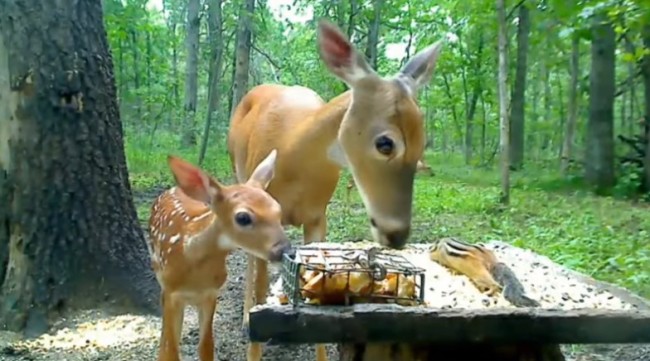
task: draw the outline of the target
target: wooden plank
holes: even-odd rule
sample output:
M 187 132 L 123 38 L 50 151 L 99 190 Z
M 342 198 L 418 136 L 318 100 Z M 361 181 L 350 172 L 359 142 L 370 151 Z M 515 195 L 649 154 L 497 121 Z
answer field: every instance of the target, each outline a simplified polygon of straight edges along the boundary
M 499 260 L 510 266 L 530 296 L 541 303 L 541 308 L 516 308 L 501 296 L 491 297 L 484 296 L 462 275 L 454 275 L 445 268 L 429 260 L 426 254 L 427 244 L 411 244 L 403 252 L 413 263 L 427 270 L 426 293 L 427 307 L 405 307 L 394 305 L 361 304 L 349 307 L 337 306 L 279 306 L 280 280 L 275 283 L 265 305 L 258 305 L 251 311 L 249 337 L 254 341 L 280 343 L 330 343 L 397 342 L 437 344 L 447 342 L 505 342 L 509 343 L 528 342 L 551 344 L 564 343 L 635 343 L 650 342 L 650 305 L 648 301 L 620 287 L 595 280 L 590 277 L 563 267 L 543 256 L 499 241 L 491 241 L 486 246 L 494 251 Z M 363 248 L 375 245 L 362 243 L 322 244 L 323 248 L 333 246 Z
M 446 342 L 482 342 L 589 343 L 650 343 L 650 311 L 638 310 L 568 310 L 491 308 L 473 310 L 451 309 L 434 309 L 426 307 L 408 307 L 386 304 L 359 304 L 354 306 L 301 307 L 270 305 L 258 305 L 251 310 L 249 336 L 254 342 L 291 343 L 339 343 L 384 342 L 433 343 Z

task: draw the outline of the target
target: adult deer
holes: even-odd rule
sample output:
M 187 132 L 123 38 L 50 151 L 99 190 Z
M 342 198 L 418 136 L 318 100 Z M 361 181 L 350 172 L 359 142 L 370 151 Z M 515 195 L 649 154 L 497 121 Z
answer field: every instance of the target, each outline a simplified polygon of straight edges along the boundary
M 281 223 L 281 206 L 265 190 L 273 176 L 277 153 L 274 149 L 253 171 L 245 184 L 223 185 L 200 169 L 177 157 L 169 156 L 168 161 L 177 185 L 163 192 L 153 203 L 149 223 L 149 245 L 152 267 L 161 286 L 161 302 L 163 310 L 162 325 L 158 361 L 180 361 L 179 348 L 185 305 L 195 305 L 199 312 L 199 360 L 204 361 L 214 361 L 213 318 L 216 307 L 218 293 L 227 278 L 226 257 L 236 247 L 265 260 L 275 262 L 280 261 L 285 253 L 292 249 Z
M 416 169 L 416 173 L 424 173 L 430 176 L 434 175 L 433 171 L 429 165 L 425 162 L 424 157 L 417 162 Z M 354 183 L 354 179 L 350 178 L 346 187 L 346 196 L 345 194 L 346 203 L 349 207 L 350 201 L 350 194 L 355 185 Z
M 307 87 L 265 84 L 254 87 L 246 94 L 236 108 L 231 121 L 228 139 L 229 155 L 238 180 L 245 179 L 253 170 L 255 164 L 271 149 L 278 149 L 278 157 L 275 176 L 267 191 L 283 206 L 282 224 L 303 227 L 304 244 L 324 240 L 326 233 L 326 208 L 336 188 L 342 167 L 349 167 L 368 214 L 374 240 L 389 247 L 400 248 L 406 243 L 410 232 L 413 186 L 417 163 L 423 153 L 425 139 L 422 114 L 416 102 L 417 91 L 432 77 L 441 49 L 441 40 L 417 53 L 395 76 L 380 77 L 337 27 L 328 21 L 322 20 L 318 24 L 319 54 L 329 72 L 348 84 L 351 89 L 326 103 L 317 93 Z M 244 327 L 248 321 L 248 312 L 252 304 L 252 276 L 256 273 L 255 299 L 258 304 L 265 302 L 268 286 L 267 263 L 249 256 L 244 307 Z M 249 361 L 261 358 L 260 344 L 249 345 Z M 318 346 L 317 357 L 320 361 L 325 359 L 324 348 Z

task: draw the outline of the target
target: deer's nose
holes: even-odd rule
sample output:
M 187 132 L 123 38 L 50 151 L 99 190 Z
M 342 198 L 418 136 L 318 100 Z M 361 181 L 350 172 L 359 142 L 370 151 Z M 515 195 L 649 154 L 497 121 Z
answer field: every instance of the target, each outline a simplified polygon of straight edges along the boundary
M 388 246 L 395 249 L 402 249 L 405 245 L 409 237 L 410 233 L 410 227 L 406 227 L 401 229 L 395 230 L 385 233 L 385 236 L 387 240 Z

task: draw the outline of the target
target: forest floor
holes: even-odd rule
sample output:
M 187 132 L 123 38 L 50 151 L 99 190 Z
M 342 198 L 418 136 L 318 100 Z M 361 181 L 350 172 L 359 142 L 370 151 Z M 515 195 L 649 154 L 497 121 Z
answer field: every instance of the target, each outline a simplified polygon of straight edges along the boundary
M 474 242 L 497 239 L 543 254 L 559 264 L 600 280 L 615 283 L 645 297 L 650 297 L 650 220 L 649 206 L 613 197 L 594 197 L 574 179 L 558 179 L 554 165 L 536 170 L 531 166 L 523 173 L 513 173 L 511 203 L 507 209 L 498 205 L 499 185 L 498 170 L 464 165 L 457 159 L 428 156 L 426 160 L 436 174 L 432 177 L 419 175 L 416 181 L 412 242 L 423 242 L 445 236 L 455 236 Z M 71 315 L 60 321 L 51 332 L 28 344 L 21 343 L 15 334 L 0 331 L 0 361 L 54 360 L 77 361 L 103 361 L 156 360 L 161 318 L 155 316 L 115 315 L 106 309 L 86 311 Z M 242 332 L 243 280 L 246 264 L 242 252 L 235 252 L 228 260 L 229 278 L 220 297 L 214 324 L 216 360 L 229 361 L 245 360 L 246 341 Z M 151 201 L 165 187 L 171 185 L 172 179 L 166 165 L 166 154 L 159 149 L 176 149 L 175 139 L 152 147 L 140 139 L 127 139 L 127 153 L 130 175 L 140 222 L 146 223 Z M 368 238 L 365 213 L 357 192 L 353 190 L 349 202 L 344 197 L 348 174 L 344 174 L 328 212 L 328 240 Z M 568 345 L 562 346 L 568 361 L 650 361 L 650 345 Z M 264 346 L 263 360 L 270 361 L 315 360 L 314 345 L 277 346 Z M 197 360 L 198 330 L 196 311 L 187 308 L 182 341 L 182 352 L 186 360 Z M 212 174 L 227 183 L 231 182 L 229 161 L 221 146 L 209 149 L 205 168 Z M 192 162 L 196 159 L 196 149 L 176 152 Z M 328 345 L 330 360 L 335 360 L 336 350 Z M 289 235 L 298 240 L 299 231 L 289 228 Z M 159 137 L 159 143 L 168 138 Z M 621 194 L 626 189 L 616 189 Z

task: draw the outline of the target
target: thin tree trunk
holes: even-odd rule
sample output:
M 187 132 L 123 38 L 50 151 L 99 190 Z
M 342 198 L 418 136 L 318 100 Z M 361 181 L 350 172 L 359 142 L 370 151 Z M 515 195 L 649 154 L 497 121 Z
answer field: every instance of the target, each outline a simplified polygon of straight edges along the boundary
M 379 34 L 381 22 L 381 12 L 383 4 L 383 0 L 373 0 L 373 19 L 370 25 L 368 38 L 366 52 L 366 56 L 368 59 L 371 67 L 376 70 L 377 68 L 378 54 L 378 50 Z
M 209 40 L 211 47 L 211 61 L 209 75 L 208 104 L 208 110 L 206 116 L 204 131 L 198 162 L 200 166 L 204 159 L 207 148 L 210 131 L 210 127 L 213 120 L 213 115 L 218 108 L 220 98 L 219 87 L 221 80 L 221 72 L 223 60 L 223 47 L 224 43 L 223 39 L 222 16 L 222 0 L 211 0 L 209 3 L 208 21 L 209 29 Z
M 187 33 L 185 42 L 187 54 L 185 88 L 184 113 L 184 123 L 181 144 L 185 148 L 196 144 L 195 118 L 198 94 L 198 65 L 200 20 L 199 16 L 200 0 L 189 0 L 187 14 Z
M 496 5 L 498 16 L 499 31 L 498 32 L 498 85 L 500 112 L 500 144 L 501 166 L 501 193 L 500 202 L 505 205 L 509 205 L 510 195 L 510 186 L 509 133 L 508 104 L 507 81 L 508 76 L 507 53 L 507 27 L 504 0 L 496 0 Z
M 137 34 L 135 30 L 131 30 L 131 41 L 133 59 L 134 85 L 135 99 L 135 103 L 136 117 L 139 119 L 141 116 L 141 101 L 139 93 L 140 83 L 140 77 L 138 63 L 139 65 L 139 51 L 137 41 Z
M 629 112 L 622 111 L 623 113 L 627 113 L 627 117 L 622 121 L 627 123 L 627 127 L 623 128 L 627 130 L 629 136 L 634 136 L 636 133 L 634 129 L 635 117 L 635 104 L 636 96 L 635 77 L 636 73 L 635 65 L 632 61 L 627 64 L 629 76 L 628 79 L 628 83 L 629 95 L 626 97 L 629 103 Z M 630 41 L 626 41 L 626 52 L 630 53 L 635 54 L 634 45 Z M 623 102 L 623 109 L 625 109 L 625 102 Z
M 510 132 L 510 153 L 511 169 L 518 170 L 523 166 L 524 156 L 525 118 L 525 96 L 527 67 L 528 41 L 530 29 L 530 23 L 529 10 L 526 4 L 522 4 L 519 8 L 517 38 L 517 59 L 512 102 Z
M 484 96 L 480 96 L 482 112 L 481 135 L 481 162 L 485 162 L 486 158 L 486 154 L 485 151 L 486 147 L 487 129 L 487 111 L 486 109 Z
M 235 109 L 248 89 L 249 68 L 250 60 L 250 51 L 252 39 L 252 19 L 255 9 L 255 0 L 244 0 L 240 9 L 238 23 L 236 53 L 236 63 L 233 84 L 233 94 L 230 114 L 232 118 Z
M 146 60 L 147 66 L 147 72 L 146 70 L 147 78 L 147 83 L 146 81 L 147 89 L 147 118 L 151 117 L 151 84 L 152 53 L 151 32 L 147 30 L 146 35 L 146 40 L 147 62 Z
M 573 155 L 573 144 L 575 135 L 577 117 L 578 115 L 578 78 L 580 75 L 580 37 L 574 33 L 571 43 L 571 52 L 570 67 L 571 79 L 569 82 L 569 119 L 567 119 L 566 126 L 564 133 L 564 141 L 562 145 L 562 154 L 560 162 L 560 170 L 566 177 Z
M 615 61 L 616 39 L 615 33 L 605 14 L 600 13 L 594 16 L 592 30 L 592 48 L 591 53 L 592 57 L 589 95 L 589 118 L 587 128 L 587 140 L 585 161 L 586 165 L 585 174 L 586 180 L 595 187 L 597 192 L 600 193 L 612 187 L 615 183 L 614 164 L 614 150 L 613 127 L 615 82 Z
M 481 76 L 482 78 L 482 54 L 484 43 L 484 37 L 482 32 L 479 36 L 476 58 L 474 65 L 474 79 L 472 95 L 468 105 L 465 136 L 465 163 L 469 165 L 473 156 L 474 119 L 475 117 L 478 100 L 482 91 Z
M 158 311 L 159 289 L 152 272 L 141 227 L 138 222 L 128 178 L 121 122 L 116 95 L 116 87 L 100 1 L 48 2 L 46 11 L 27 12 L 23 9 L 44 9 L 41 0 L 22 0 L 19 5 L 15 2 L 0 1 L 0 136 L 0 245 L 8 245 L 8 257 L 2 262 L 0 297 L 0 324 L 11 330 L 23 330 L 29 336 L 35 336 L 47 330 L 50 321 L 72 308 L 96 307 L 105 303 L 143 306 Z M 49 44 L 43 48 L 32 44 Z
M 645 160 L 644 164 L 645 172 L 645 190 L 650 192 L 650 54 L 646 53 L 644 57 L 643 67 L 645 94 L 645 114 L 644 125 L 646 145 Z M 643 29 L 643 41 L 645 49 L 650 49 L 650 24 L 646 23 Z

